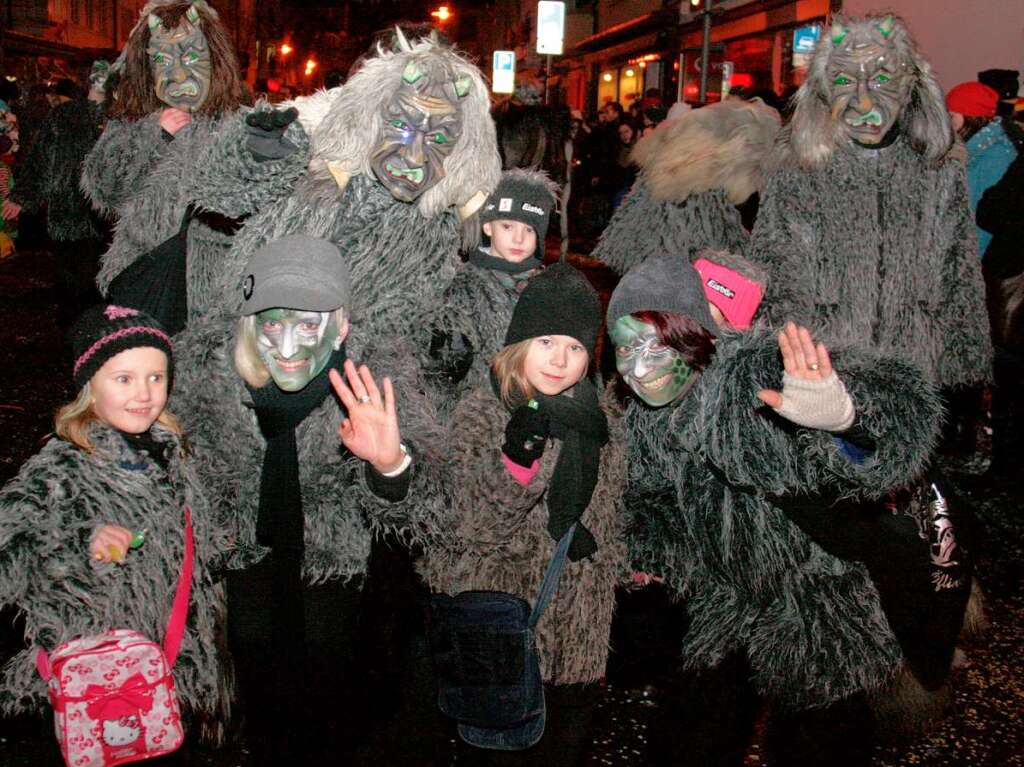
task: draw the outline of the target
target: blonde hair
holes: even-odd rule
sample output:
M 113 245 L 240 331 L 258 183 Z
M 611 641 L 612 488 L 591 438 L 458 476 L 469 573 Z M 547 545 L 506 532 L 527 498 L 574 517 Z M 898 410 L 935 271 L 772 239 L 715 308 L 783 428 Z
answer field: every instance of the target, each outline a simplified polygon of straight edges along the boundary
M 253 388 L 261 388 L 267 384 L 271 378 L 270 373 L 263 361 L 259 351 L 256 314 L 241 316 L 237 322 L 235 347 L 233 356 L 236 370 L 242 379 Z M 335 323 L 340 333 L 344 325 L 346 316 L 344 307 L 340 307 L 330 313 L 335 315 Z
M 491 367 L 498 384 L 501 400 L 508 406 L 513 405 L 517 394 L 528 400 L 534 396 L 534 389 L 527 379 L 525 373 L 525 362 L 532 339 L 528 339 L 506 346 L 493 357 Z
M 90 382 L 85 383 L 75 400 L 61 407 L 57 412 L 55 417 L 54 430 L 57 436 L 90 454 L 95 453 L 95 447 L 89 435 L 94 423 L 102 422 L 93 409 L 93 396 Z M 184 434 L 178 418 L 165 408 L 155 420 L 168 431 L 178 436 L 182 446 L 180 451 L 181 455 L 185 456 Z

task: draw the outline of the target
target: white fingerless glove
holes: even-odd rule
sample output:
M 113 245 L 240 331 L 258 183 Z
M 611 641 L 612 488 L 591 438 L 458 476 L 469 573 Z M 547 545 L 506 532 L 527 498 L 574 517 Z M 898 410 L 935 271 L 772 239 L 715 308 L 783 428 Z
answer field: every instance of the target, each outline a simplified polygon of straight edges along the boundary
M 800 426 L 832 432 L 843 432 L 851 427 L 855 418 L 855 407 L 842 381 L 833 372 L 827 379 L 813 381 L 792 377 L 787 373 L 783 373 L 782 406 L 774 409 L 779 415 Z

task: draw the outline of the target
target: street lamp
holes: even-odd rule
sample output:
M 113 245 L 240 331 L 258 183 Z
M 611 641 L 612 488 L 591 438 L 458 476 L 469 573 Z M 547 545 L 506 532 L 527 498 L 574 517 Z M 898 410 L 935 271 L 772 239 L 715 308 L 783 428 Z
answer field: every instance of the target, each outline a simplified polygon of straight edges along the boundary
M 287 43 L 283 43 L 280 48 L 281 57 L 285 57 L 295 50 Z
M 305 75 L 310 76 L 317 67 L 317 63 L 313 58 L 309 58 L 305 65 Z
M 447 5 L 442 5 L 435 11 L 431 12 L 431 16 L 437 19 L 438 22 L 443 24 L 449 20 L 453 14 Z

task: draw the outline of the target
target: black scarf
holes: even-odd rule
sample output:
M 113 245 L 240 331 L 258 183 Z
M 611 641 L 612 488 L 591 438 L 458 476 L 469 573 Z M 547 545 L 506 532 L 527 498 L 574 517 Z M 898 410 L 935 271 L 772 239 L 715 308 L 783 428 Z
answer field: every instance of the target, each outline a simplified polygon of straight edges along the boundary
M 543 263 L 535 257 L 531 257 L 519 262 L 512 262 L 489 254 L 477 247 L 468 257 L 469 263 L 480 268 L 508 274 L 515 275 L 541 268 Z
M 558 457 L 547 494 L 548 518 L 548 530 L 553 540 L 558 541 L 574 522 L 578 524 L 568 554 L 571 561 L 579 561 L 593 555 L 598 547 L 593 535 L 580 520 L 590 502 L 598 479 L 601 447 L 609 440 L 607 417 L 600 407 L 596 387 L 586 378 L 582 378 L 575 386 L 570 397 L 567 393 L 552 396 L 536 393 L 533 398 L 538 402 L 540 412 L 548 416 L 551 426 L 550 436 L 562 442 L 562 449 Z M 492 374 L 492 384 L 496 383 Z
M 156 440 L 151 429 L 139 434 L 132 434 L 118 430 L 121 435 L 128 445 L 133 448 L 136 452 L 148 455 L 160 468 L 166 471 L 169 465 L 168 444 Z
M 260 431 L 266 442 L 260 480 L 260 495 L 256 530 L 258 543 L 272 549 L 271 561 L 274 572 L 274 597 L 277 617 L 274 634 L 276 640 L 291 643 L 302 637 L 304 620 L 301 571 L 304 553 L 304 516 L 302 504 L 297 450 L 296 429 L 332 392 L 327 372 L 331 369 L 340 369 L 347 357 L 343 346 L 332 353 L 324 370 L 298 392 L 283 392 L 272 381 L 258 389 L 246 386 L 252 397 Z

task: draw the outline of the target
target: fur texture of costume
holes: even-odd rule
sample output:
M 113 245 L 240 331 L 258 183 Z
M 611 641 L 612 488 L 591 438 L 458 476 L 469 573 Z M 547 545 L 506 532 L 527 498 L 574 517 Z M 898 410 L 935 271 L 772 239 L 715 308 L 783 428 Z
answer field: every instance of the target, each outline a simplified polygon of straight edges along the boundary
M 684 253 L 691 262 L 696 252 L 704 248 L 743 252 L 748 238 L 736 207 L 762 186 L 761 165 L 779 130 L 779 114 L 760 102 L 728 101 L 685 114 L 676 120 L 667 121 L 637 144 L 633 157 L 642 170 L 632 190 L 616 211 L 592 254 L 620 273 L 651 256 Z
M 93 220 L 89 203 L 79 189 L 76 182 L 84 159 L 100 135 L 101 114 L 99 106 L 80 97 L 56 106 L 42 123 L 23 166 L 32 170 L 20 176 L 11 198 L 22 205 L 25 214 L 45 208 L 48 236 L 55 241 L 67 242 L 99 237 L 99 232 Z
M 284 135 L 300 149 L 282 160 L 257 161 L 245 146 L 244 117 L 250 111 L 246 108 L 219 118 L 194 115 L 191 124 L 181 129 L 170 142 L 163 137 L 158 112 L 136 121 L 111 120 L 85 162 L 81 186 L 99 212 L 117 217 L 115 237 L 103 259 L 97 283 L 102 291 L 129 265 L 177 232 L 189 204 L 201 211 L 188 230 L 188 302 L 190 316 L 198 316 L 215 306 L 220 296 L 222 264 L 232 240 L 232 225 L 204 217 L 202 210 L 235 219 L 250 214 L 289 192 L 308 162 L 308 139 L 299 125 L 290 125 Z
M 437 434 L 432 442 L 422 436 L 438 430 L 436 413 L 409 382 L 418 376 L 417 358 L 380 348 L 353 353 L 353 344 L 347 344 L 350 356 L 361 363 L 364 353 L 393 362 L 388 372 L 393 378 L 403 438 L 414 452 L 412 483 L 406 500 L 392 504 L 379 498 L 366 486 L 365 473 L 369 468 L 343 448 L 337 433 L 343 415 L 333 395 L 311 413 L 296 430 L 302 504 L 305 517 L 305 557 L 302 576 L 309 585 L 335 578 L 349 579 L 366 572 L 372 534 L 395 531 L 405 542 L 424 542 L 441 529 L 443 508 L 441 439 Z M 248 392 L 233 365 L 235 319 L 219 315 L 192 322 L 176 341 L 178 368 L 174 398 L 188 404 L 179 408 L 193 444 L 200 477 L 211 498 L 216 499 L 215 514 L 232 541 L 226 557 L 229 569 L 243 569 L 262 559 L 268 550 L 255 542 L 260 489 L 259 478 L 265 447 Z
M 217 630 L 225 618 L 222 590 L 212 582 L 211 571 L 225 542 L 195 478 L 196 461 L 180 458 L 178 438 L 155 424 L 152 434 L 170 447 L 171 457 L 166 474 L 148 455 L 134 452 L 115 430 L 96 424 L 89 435 L 97 448 L 92 455 L 63 440 L 53 439 L 25 463 L 18 475 L 0 493 L 0 604 L 17 606 L 24 616 L 26 648 L 7 662 L 0 677 L 0 711 L 10 714 L 39 711 L 47 702 L 46 687 L 35 668 L 35 645 L 50 650 L 63 641 L 116 628 L 136 629 L 155 641 L 162 641 L 182 563 L 185 505 L 192 508 L 195 543 L 194 573 L 188 622 L 173 675 L 179 702 L 192 713 L 226 716 L 229 687 L 218 657 Z M 93 561 L 88 550 L 92 533 L 105 523 L 145 532 L 145 543 L 127 555 L 122 565 Z
M 797 93 L 793 121 L 781 135 L 775 162 L 780 168 L 768 178 L 751 242 L 750 256 L 769 266 L 772 278 L 761 309 L 773 324 L 793 320 L 815 328 L 826 343 L 839 345 L 864 344 L 882 354 L 908 359 L 944 387 L 957 388 L 989 379 L 992 353 L 973 219 L 969 208 L 963 163 L 947 155 L 953 137 L 942 95 L 926 62 L 918 53 L 901 22 L 893 20 L 890 29 L 890 52 L 912 80 L 898 123 L 899 134 L 890 145 L 870 148 L 854 144 L 831 116 L 829 97 L 832 82 L 826 68 L 834 46 L 827 30 L 811 64 L 808 79 Z M 847 35 L 871 35 L 882 18 L 842 22 Z
M 431 383 L 438 389 L 438 408 L 448 414 L 464 396 L 489 382 L 490 361 L 504 346 L 504 340 L 519 294 L 510 283 L 513 276 L 465 263 L 459 269 L 444 295 L 437 316 L 430 324 L 434 339 L 424 340 L 424 349 L 430 347 L 433 340 L 440 348 L 430 350 L 435 356 L 425 361 L 426 368 L 433 374 Z M 451 381 L 449 370 L 468 364 L 468 368 L 461 380 Z
M 881 609 L 878 594 L 864 567 L 836 559 L 815 546 L 765 495 L 796 493 L 876 498 L 921 472 L 935 441 L 942 406 L 924 374 L 902 362 L 859 353 L 835 351 L 834 363 L 857 408 L 860 424 L 877 442 L 877 451 L 860 465 L 845 457 L 832 434 L 797 428 L 761 407 L 755 395 L 760 388 L 779 388 L 782 374 L 774 335 L 757 331 L 720 339 L 714 359 L 691 392 L 680 403 L 653 410 L 632 401 L 625 417 L 629 438 L 630 488 L 627 498 L 632 517 L 630 544 L 636 568 L 664 576 L 669 589 L 685 598 L 693 622 L 683 644 L 682 661 L 692 668 L 713 666 L 735 650 L 746 650 L 759 692 L 781 706 L 795 709 L 823 706 L 859 692 L 881 690 L 893 677 L 900 665 L 901 651 Z
M 452 594 L 471 589 L 498 590 L 515 594 L 533 603 L 556 544 L 548 530 L 548 511 L 545 496 L 561 447 L 553 441 L 540 460 L 540 471 L 525 488 L 510 476 L 500 457 L 509 412 L 487 386 L 471 393 L 458 405 L 452 419 L 450 445 L 453 468 L 453 501 L 447 526 L 449 535 L 428 548 L 417 568 L 432 590 Z M 601 452 L 598 484 L 582 519 L 598 542 L 598 551 L 588 560 L 567 563 L 556 595 L 538 625 L 536 634 L 542 675 L 546 682 L 565 684 L 596 682 L 605 672 L 615 587 L 628 577 L 621 496 L 625 482 L 624 446 L 621 419 L 605 394 L 601 405 L 608 417 L 610 438 Z

